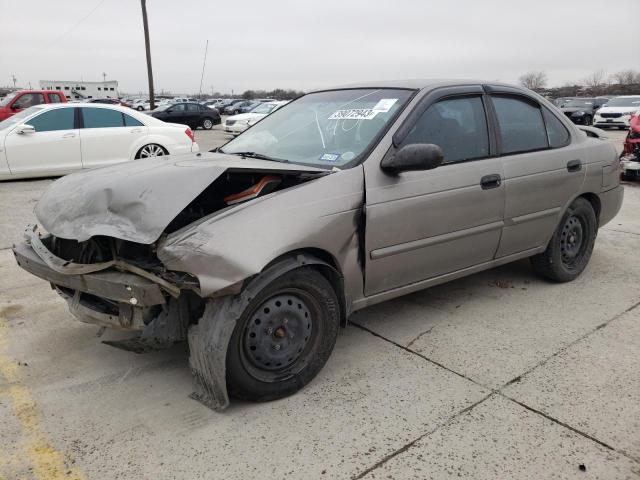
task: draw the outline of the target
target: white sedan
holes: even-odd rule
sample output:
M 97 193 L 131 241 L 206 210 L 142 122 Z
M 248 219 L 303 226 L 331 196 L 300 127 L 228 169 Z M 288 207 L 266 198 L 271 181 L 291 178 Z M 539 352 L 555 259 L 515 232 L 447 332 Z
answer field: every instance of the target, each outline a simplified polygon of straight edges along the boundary
M 125 107 L 103 104 L 65 104 L 34 105 L 0 123 L 0 180 L 62 175 L 78 170 L 103 166 L 146 157 L 180 154 L 200 151 L 190 128 L 184 125 L 167 123 L 145 114 Z
M 228 117 L 224 123 L 224 131 L 236 135 L 241 133 L 260 120 L 277 109 L 288 103 L 288 101 L 275 101 L 271 102 L 263 103 L 249 112 Z

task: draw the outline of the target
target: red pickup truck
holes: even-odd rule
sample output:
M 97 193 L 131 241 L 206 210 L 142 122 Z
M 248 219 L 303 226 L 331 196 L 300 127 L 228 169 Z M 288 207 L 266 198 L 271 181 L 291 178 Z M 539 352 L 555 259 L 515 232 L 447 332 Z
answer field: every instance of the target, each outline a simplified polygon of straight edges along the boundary
M 19 90 L 8 95 L 0 101 L 0 121 L 4 120 L 21 111 L 26 108 L 39 104 L 58 103 L 66 103 L 67 100 L 63 92 L 50 90 Z

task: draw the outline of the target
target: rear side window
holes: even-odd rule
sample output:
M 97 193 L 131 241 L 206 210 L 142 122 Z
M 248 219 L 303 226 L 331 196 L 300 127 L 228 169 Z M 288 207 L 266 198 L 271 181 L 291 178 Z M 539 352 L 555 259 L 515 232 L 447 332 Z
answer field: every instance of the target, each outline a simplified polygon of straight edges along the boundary
M 112 110 L 105 108 L 94 108 L 86 107 L 81 109 L 82 111 L 84 128 L 101 128 L 120 127 L 124 126 L 123 116 L 121 112 L 116 110 Z
M 44 95 L 40 93 L 25 93 L 18 98 L 13 104 L 12 107 L 24 109 L 28 108 L 32 106 L 41 104 L 45 103 Z
M 402 144 L 425 143 L 437 144 L 444 152 L 444 162 L 449 163 L 475 159 L 489 156 L 489 142 L 486 118 L 483 103 L 479 96 L 465 97 L 442 100 L 430 106 L 422 115 L 410 131 Z
M 51 94 L 48 94 L 49 103 L 60 103 L 61 101 L 61 99 L 59 95 L 50 93 Z
M 497 117 L 502 146 L 502 154 L 526 152 L 548 148 L 547 134 L 540 107 L 532 102 L 519 98 L 511 97 L 493 96 L 493 101 Z
M 49 110 L 31 119 L 26 123 L 34 127 L 37 132 L 41 132 L 63 130 L 69 130 L 74 129 L 74 108 L 54 108 L 56 109 Z
M 129 127 L 134 126 L 143 126 L 143 123 L 142 123 L 136 119 L 128 115 L 124 114 L 123 114 L 125 126 Z
M 559 119 L 547 109 L 543 107 L 542 111 L 543 113 L 549 144 L 551 148 L 556 148 L 563 147 L 569 144 L 570 140 L 570 136 L 569 132 Z

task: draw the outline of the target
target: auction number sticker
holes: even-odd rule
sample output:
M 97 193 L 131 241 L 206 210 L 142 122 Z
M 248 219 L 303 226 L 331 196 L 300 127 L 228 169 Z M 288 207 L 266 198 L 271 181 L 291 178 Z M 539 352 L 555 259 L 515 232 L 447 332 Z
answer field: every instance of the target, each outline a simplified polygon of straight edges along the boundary
M 378 101 L 378 102 L 373 108 L 374 111 L 384 112 L 388 112 L 391 108 L 397 101 L 399 99 L 395 98 L 391 98 L 387 99 L 382 99 Z
M 337 110 L 327 119 L 332 120 L 348 119 L 351 120 L 369 120 L 374 118 L 379 112 L 372 109 L 347 109 L 343 110 Z

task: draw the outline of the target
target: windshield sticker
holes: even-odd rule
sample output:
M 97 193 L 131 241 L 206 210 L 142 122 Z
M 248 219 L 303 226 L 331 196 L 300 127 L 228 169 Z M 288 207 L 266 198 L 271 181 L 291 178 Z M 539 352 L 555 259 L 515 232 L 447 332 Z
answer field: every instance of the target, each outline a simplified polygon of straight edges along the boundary
M 381 99 L 373 108 L 374 111 L 383 112 L 388 112 L 391 108 L 397 101 L 399 99 L 395 98 L 390 98 L 392 99 Z
M 330 153 L 325 153 L 319 157 L 320 161 L 324 161 L 333 162 L 337 161 L 340 157 L 340 154 Z
M 337 110 L 327 119 L 332 120 L 348 119 L 359 120 L 368 120 L 372 119 L 377 115 L 378 111 L 374 111 L 373 109 L 347 109 L 343 110 Z

